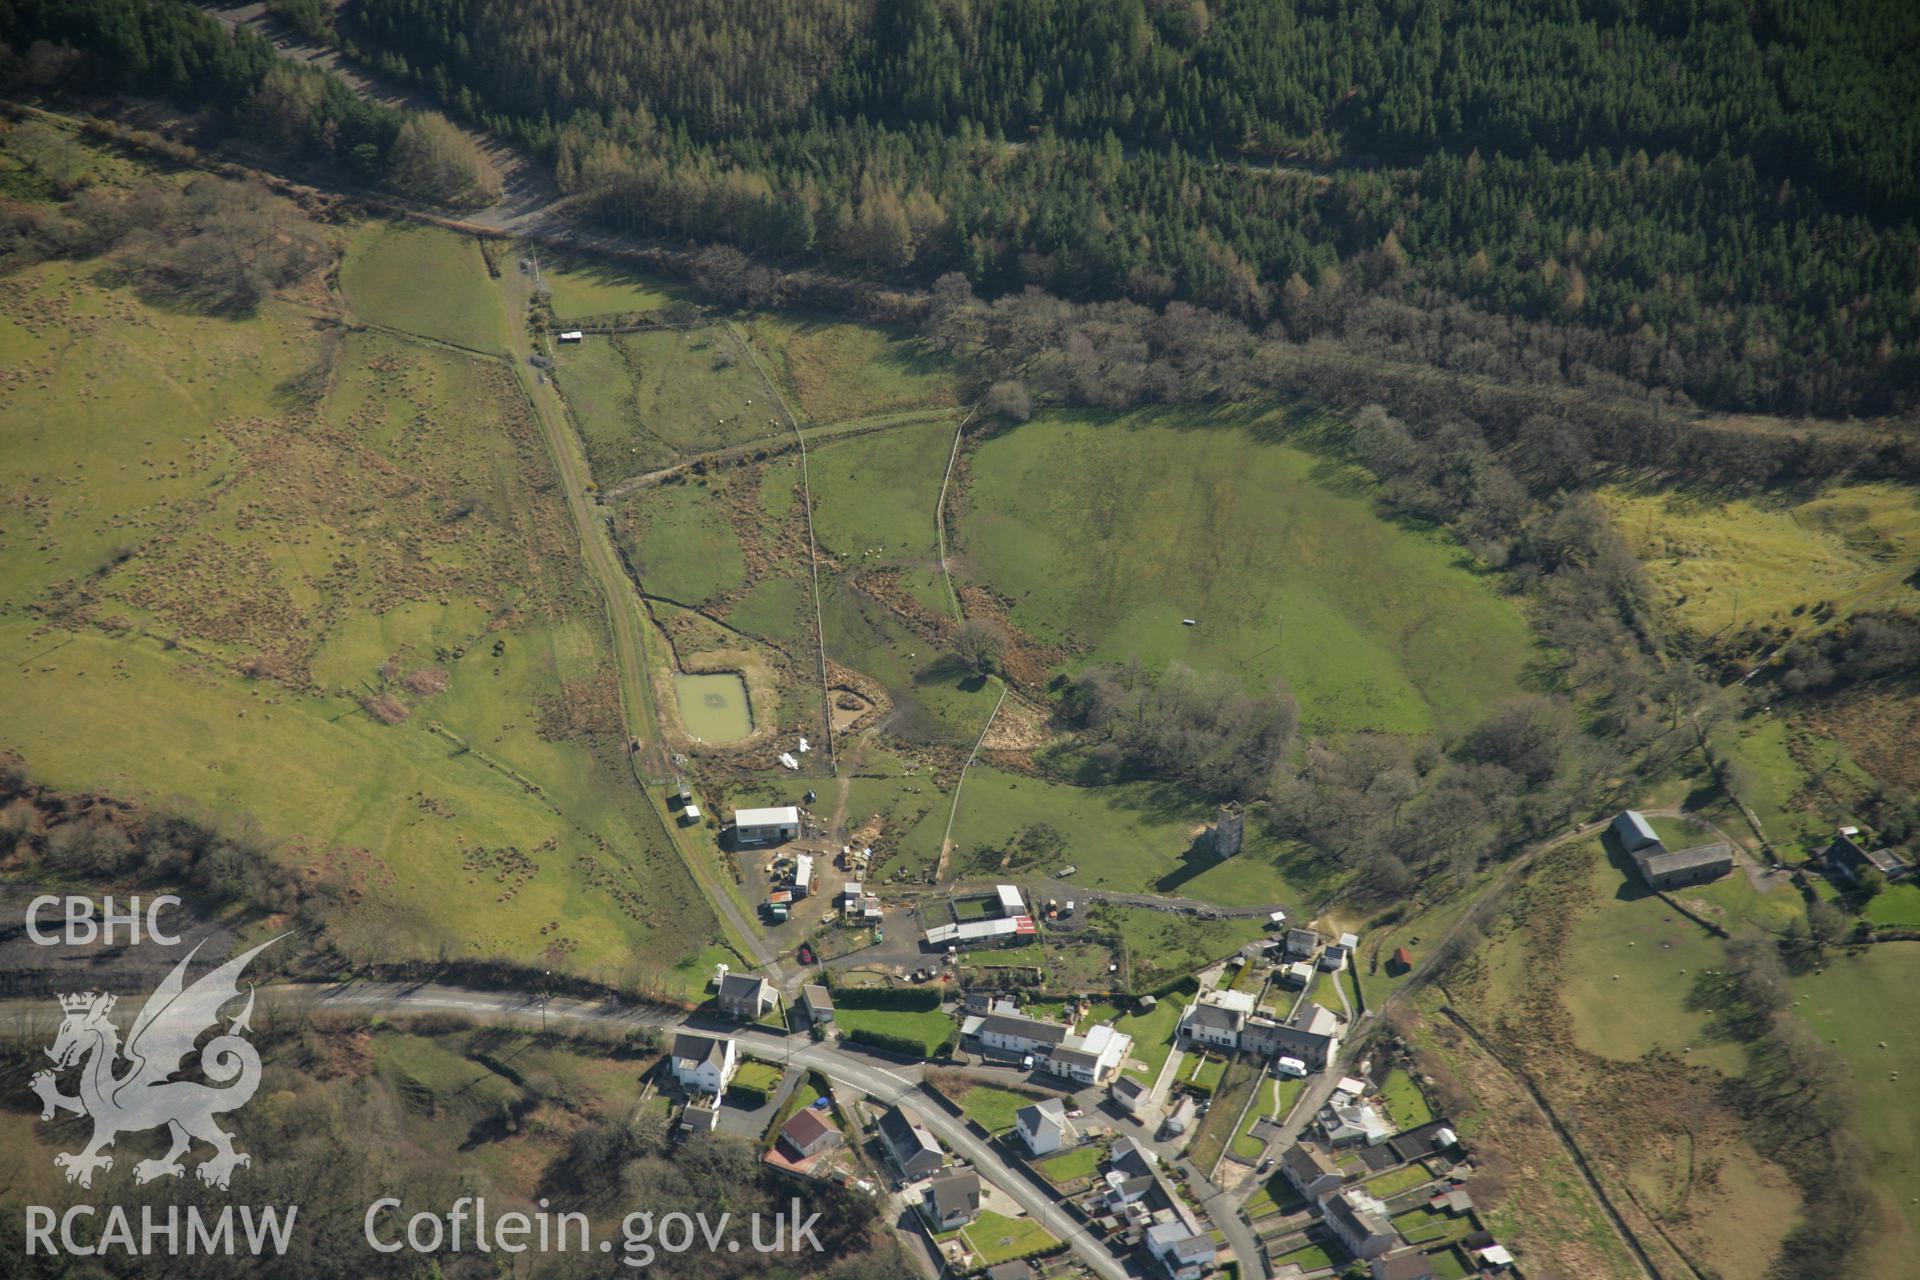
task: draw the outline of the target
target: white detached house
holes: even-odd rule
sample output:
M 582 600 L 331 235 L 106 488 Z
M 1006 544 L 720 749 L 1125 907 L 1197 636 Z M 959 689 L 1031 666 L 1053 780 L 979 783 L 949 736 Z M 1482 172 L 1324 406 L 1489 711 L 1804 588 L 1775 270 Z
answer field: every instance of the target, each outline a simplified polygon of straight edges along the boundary
M 672 1074 L 681 1086 L 694 1095 L 718 1095 L 723 1093 L 736 1072 L 739 1062 L 736 1043 L 733 1039 L 683 1032 L 675 1036 L 670 1062 Z

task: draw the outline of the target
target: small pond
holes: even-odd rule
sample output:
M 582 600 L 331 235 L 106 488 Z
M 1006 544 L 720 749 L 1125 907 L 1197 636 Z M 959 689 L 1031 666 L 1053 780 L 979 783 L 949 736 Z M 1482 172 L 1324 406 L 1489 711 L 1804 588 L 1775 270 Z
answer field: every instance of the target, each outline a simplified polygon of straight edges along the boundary
M 742 677 L 735 673 L 710 673 L 706 674 L 678 674 L 673 678 L 682 721 L 688 733 L 696 739 L 715 744 L 731 742 L 747 737 L 753 731 L 746 686 Z

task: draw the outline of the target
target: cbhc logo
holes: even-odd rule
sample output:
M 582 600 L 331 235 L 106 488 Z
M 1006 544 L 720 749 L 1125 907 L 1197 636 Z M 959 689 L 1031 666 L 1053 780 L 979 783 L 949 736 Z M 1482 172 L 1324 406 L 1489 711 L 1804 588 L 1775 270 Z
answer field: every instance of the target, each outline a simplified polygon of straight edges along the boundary
M 95 900 L 88 897 L 43 895 L 32 900 L 27 908 L 26 927 L 31 941 L 38 945 L 85 945 L 98 940 L 105 945 L 114 945 L 118 928 L 126 929 L 128 943 L 140 944 L 143 921 L 148 939 L 161 946 L 177 945 L 180 937 L 162 932 L 159 922 L 160 912 L 167 907 L 180 905 L 182 899 L 173 895 L 163 895 L 153 899 L 142 913 L 139 896 L 129 898 L 125 911 L 115 912 L 115 898 L 108 896 L 100 900 L 97 918 Z M 39 921 L 42 908 L 63 907 L 64 927 L 58 932 L 44 932 Z

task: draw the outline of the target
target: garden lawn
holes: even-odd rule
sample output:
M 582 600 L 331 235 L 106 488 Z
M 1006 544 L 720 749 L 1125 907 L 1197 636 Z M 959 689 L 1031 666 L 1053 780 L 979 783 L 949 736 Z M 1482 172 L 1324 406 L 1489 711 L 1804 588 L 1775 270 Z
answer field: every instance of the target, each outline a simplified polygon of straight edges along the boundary
M 1039 1096 L 1015 1092 L 986 1085 L 974 1085 L 960 1101 L 961 1111 L 991 1132 L 998 1133 L 1014 1128 L 1016 1111 L 1039 1100 Z
M 1405 1069 L 1395 1068 L 1389 1072 L 1381 1088 L 1389 1115 L 1395 1125 L 1403 1131 L 1431 1122 L 1434 1118 L 1432 1110 L 1418 1084 Z
M 1240 676 L 1256 688 L 1288 680 L 1310 729 L 1417 733 L 1466 725 L 1514 691 L 1536 649 L 1524 619 L 1446 536 L 1383 520 L 1375 510 L 1373 482 L 1363 474 L 1265 438 L 1279 418 L 1240 411 L 1162 409 L 1119 415 L 1049 412 L 976 448 L 959 531 L 967 569 L 1012 602 L 1011 619 L 1043 642 L 1076 647 L 1092 662 L 1139 658 L 1153 671 L 1174 661 Z
M 1433 1175 L 1422 1165 L 1412 1164 L 1379 1176 L 1366 1182 L 1365 1186 L 1368 1193 L 1382 1200 L 1430 1181 Z
M 1092 1178 L 1096 1173 L 1104 1148 L 1098 1143 L 1088 1142 L 1067 1151 L 1039 1162 L 1037 1166 L 1049 1180 L 1058 1185 L 1065 1185 L 1079 1180 Z
M 1278 1270 L 1290 1265 L 1296 1266 L 1304 1272 L 1327 1269 L 1336 1265 L 1336 1257 L 1345 1258 L 1345 1251 L 1330 1252 L 1328 1248 L 1315 1244 L 1311 1244 L 1272 1259 L 1273 1266 Z
M 927 1057 L 932 1057 L 944 1047 L 953 1033 L 955 1025 L 950 1015 L 937 1009 L 923 1011 L 841 1008 L 836 1011 L 835 1022 L 843 1033 L 865 1030 L 919 1041 Z
M 991 1211 L 984 1211 L 960 1232 L 981 1266 L 988 1266 L 1048 1251 L 1058 1244 L 1057 1239 L 1037 1223 L 1027 1218 L 1009 1218 Z
M 1181 1012 L 1193 991 L 1176 989 L 1158 999 L 1154 1009 L 1145 1013 L 1130 1013 L 1115 1019 L 1116 1029 L 1133 1037 L 1132 1057 L 1140 1062 L 1140 1067 L 1127 1067 L 1128 1073 L 1149 1083 L 1155 1082 L 1173 1045 Z

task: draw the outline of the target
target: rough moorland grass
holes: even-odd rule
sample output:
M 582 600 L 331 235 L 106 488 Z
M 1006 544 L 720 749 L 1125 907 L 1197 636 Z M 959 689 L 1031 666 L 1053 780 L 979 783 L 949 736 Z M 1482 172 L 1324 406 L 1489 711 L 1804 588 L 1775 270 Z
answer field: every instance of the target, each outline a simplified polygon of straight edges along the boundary
M 40 491 L 34 556 L 7 556 L 0 570 L 0 653 L 21 666 L 0 735 L 47 783 L 190 807 L 233 822 L 253 819 L 289 861 L 354 887 L 358 896 L 327 923 L 333 940 L 356 959 L 487 958 L 653 981 L 711 934 L 711 917 L 634 793 L 617 778 L 617 727 L 603 740 L 610 674 L 605 641 L 557 495 L 543 491 L 544 452 L 497 365 L 375 332 L 315 334 L 309 315 L 274 301 L 243 322 L 168 314 L 51 266 L 13 277 L 29 305 L 40 296 L 98 320 L 86 344 L 32 322 L 0 328 L 0 354 L 48 368 L 47 386 L 18 387 L 0 413 L 0 487 Z M 380 689 L 411 713 L 404 724 L 376 724 L 359 703 Z
M 1829 600 L 1845 611 L 1875 598 L 1920 567 L 1920 490 L 1895 484 L 1833 486 L 1804 501 L 1777 494 L 1733 499 L 1674 490 L 1612 489 L 1601 492 L 1617 526 L 1646 564 L 1655 584 L 1687 625 L 1703 633 L 1758 622 L 1792 622 L 1795 610 Z
M 364 320 L 491 353 L 505 350 L 509 340 L 505 303 L 488 274 L 477 241 L 455 233 L 411 223 L 379 221 L 368 224 L 353 236 L 340 271 L 340 288 L 350 309 Z
M 1910 1078 L 1920 1060 L 1920 1020 L 1911 1015 L 1914 991 L 1920 988 L 1920 944 L 1878 944 L 1856 955 L 1836 956 L 1820 971 L 1795 979 L 1796 1011 L 1851 1066 L 1857 1105 L 1852 1129 L 1873 1155 L 1870 1181 L 1887 1212 L 1901 1215 L 1906 1229 L 1879 1233 L 1869 1251 L 1869 1275 L 1888 1278 L 1910 1274 L 1912 1263 L 1911 1238 L 1920 1225 L 1920 1121 L 1914 1109 Z
M 764 352 L 795 409 L 819 424 L 911 409 L 952 406 L 956 401 L 952 372 L 943 362 L 924 351 L 918 340 L 871 327 L 817 318 L 762 314 L 746 326 L 757 346 Z
M 1462 563 L 1462 552 L 1443 537 L 1386 521 L 1375 512 L 1369 479 L 1286 445 L 1266 442 L 1254 414 L 1164 410 L 1117 416 L 1050 412 L 975 449 L 960 534 L 969 569 L 1013 601 L 1012 620 L 1044 641 L 1084 646 L 1093 661 L 1138 658 L 1155 670 L 1174 660 L 1239 676 L 1255 687 L 1289 680 L 1310 727 L 1412 733 L 1467 723 L 1516 688 L 1535 648 L 1520 612 Z
M 647 489 L 623 505 L 617 525 L 618 534 L 645 591 L 696 607 L 740 585 L 746 569 L 740 543 L 717 499 L 705 483 L 685 483 Z

